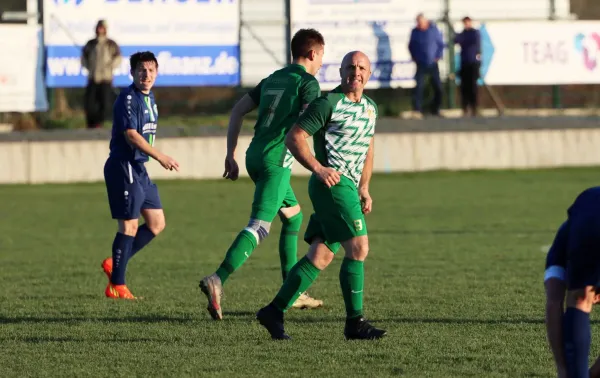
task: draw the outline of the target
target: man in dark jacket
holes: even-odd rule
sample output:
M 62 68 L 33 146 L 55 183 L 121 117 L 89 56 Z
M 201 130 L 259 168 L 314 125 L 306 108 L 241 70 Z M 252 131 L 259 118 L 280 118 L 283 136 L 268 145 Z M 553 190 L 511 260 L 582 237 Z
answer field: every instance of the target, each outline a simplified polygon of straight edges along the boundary
M 101 127 L 104 121 L 108 112 L 112 109 L 113 96 L 113 70 L 119 67 L 122 59 L 120 49 L 116 42 L 107 37 L 107 26 L 105 20 L 99 20 L 96 26 L 96 38 L 89 40 L 82 50 L 82 57 L 81 55 L 82 66 L 88 70 L 88 81 L 85 94 L 85 106 L 87 128 L 93 128 Z
M 433 115 L 439 115 L 442 98 L 442 87 L 438 63 L 443 55 L 444 44 L 442 35 L 436 25 L 427 20 L 423 14 L 419 14 L 416 19 L 418 25 L 412 30 L 408 48 L 412 58 L 416 65 L 416 73 L 415 77 L 416 85 L 414 93 L 414 110 L 422 114 L 422 104 L 424 87 L 424 83 L 427 76 L 431 76 L 434 92 L 434 99 L 432 111 Z
M 462 32 L 455 37 L 455 43 L 460 45 L 461 49 L 460 57 L 461 61 L 459 75 L 461 79 L 460 89 L 462 106 L 464 114 L 467 115 L 470 108 L 471 110 L 471 116 L 477 115 L 478 99 L 478 87 L 477 82 L 480 76 L 481 54 L 481 38 L 479 30 L 472 27 L 472 20 L 468 17 L 464 17 L 463 22 L 464 28 Z

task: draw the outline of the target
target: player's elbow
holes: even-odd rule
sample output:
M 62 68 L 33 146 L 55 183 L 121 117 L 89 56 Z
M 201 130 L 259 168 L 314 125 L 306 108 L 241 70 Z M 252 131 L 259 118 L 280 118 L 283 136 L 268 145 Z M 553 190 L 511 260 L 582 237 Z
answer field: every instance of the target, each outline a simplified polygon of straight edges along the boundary
M 298 141 L 298 134 L 295 129 L 294 127 L 291 131 L 286 134 L 285 140 L 284 142 L 286 147 L 291 151 L 295 150 L 295 146 L 297 145 Z

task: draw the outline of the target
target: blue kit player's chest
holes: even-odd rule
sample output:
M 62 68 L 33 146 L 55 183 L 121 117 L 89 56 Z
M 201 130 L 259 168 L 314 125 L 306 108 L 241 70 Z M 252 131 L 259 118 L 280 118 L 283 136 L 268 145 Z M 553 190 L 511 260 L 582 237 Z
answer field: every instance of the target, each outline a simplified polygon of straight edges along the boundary
M 142 111 L 140 113 L 140 124 L 143 127 L 139 131 L 142 135 L 147 140 L 150 145 L 154 145 L 155 138 L 158 122 L 158 111 L 156 103 L 154 101 L 152 96 L 141 96 L 141 107 Z

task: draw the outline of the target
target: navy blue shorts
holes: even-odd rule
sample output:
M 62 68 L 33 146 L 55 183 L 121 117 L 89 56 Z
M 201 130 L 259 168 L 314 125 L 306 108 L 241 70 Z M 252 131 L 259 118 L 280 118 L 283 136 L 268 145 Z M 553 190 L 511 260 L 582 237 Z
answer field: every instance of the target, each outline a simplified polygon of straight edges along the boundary
M 160 199 L 157 187 L 151 180 L 143 163 L 130 162 L 109 158 L 106 162 L 104 168 L 104 174 L 111 214 L 113 219 L 117 219 L 126 220 L 139 218 L 143 209 L 162 209 L 162 205 Z
M 572 290 L 581 289 L 587 286 L 598 286 L 600 279 L 600 213 L 579 208 L 579 211 L 573 211 L 569 217 L 567 249 L 567 286 L 568 290 Z

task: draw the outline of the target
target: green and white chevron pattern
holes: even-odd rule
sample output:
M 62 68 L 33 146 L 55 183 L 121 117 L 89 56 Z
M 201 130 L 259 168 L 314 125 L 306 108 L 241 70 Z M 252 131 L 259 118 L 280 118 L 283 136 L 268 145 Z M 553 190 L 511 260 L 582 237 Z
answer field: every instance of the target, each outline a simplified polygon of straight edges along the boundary
M 363 97 L 359 103 L 355 103 L 349 100 L 344 96 L 335 106 L 332 113 L 331 120 L 325 132 L 326 149 L 328 162 L 329 166 L 351 179 L 358 187 L 362 173 L 367 153 L 375 130 L 376 116 L 376 108 Z
M 283 167 L 291 169 L 295 160 L 295 159 L 291 152 L 287 149 L 286 148 L 286 153 L 284 157 Z

